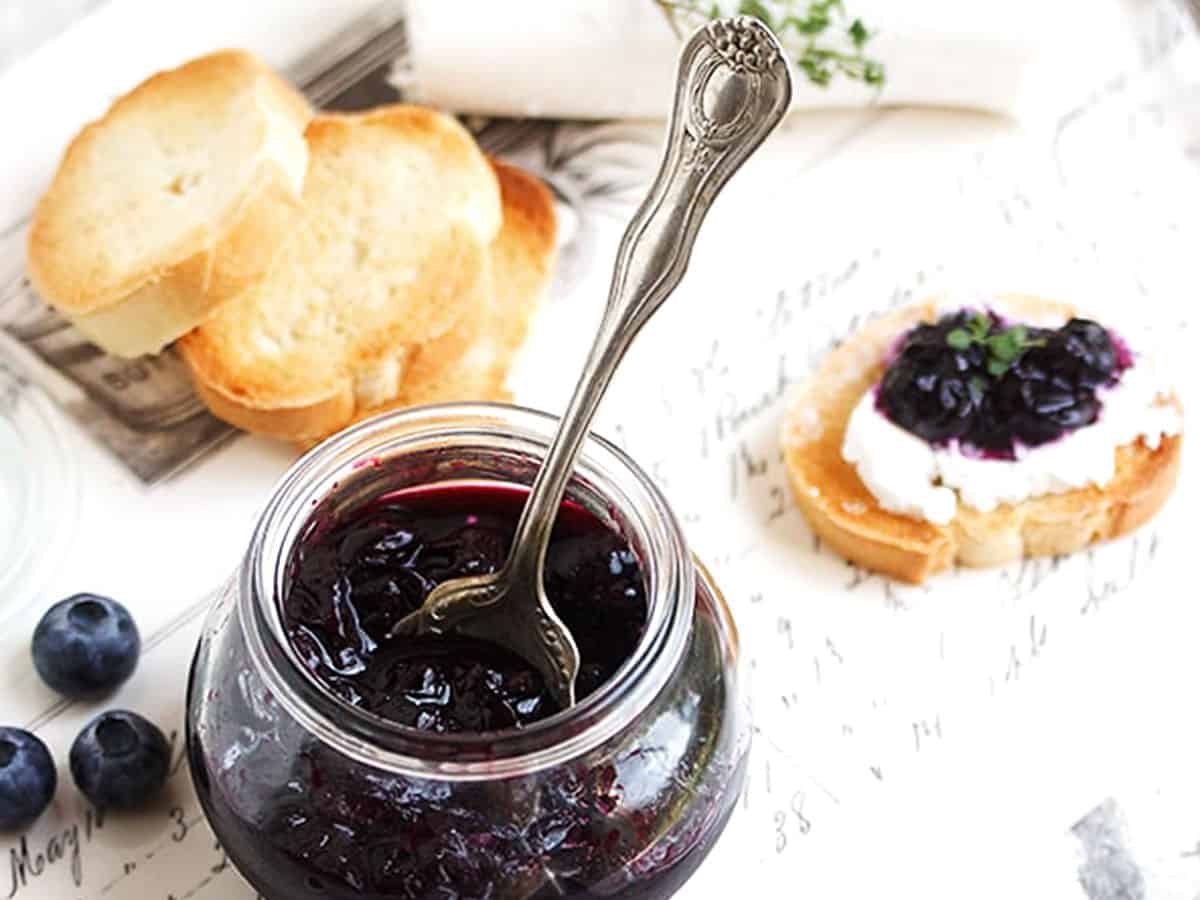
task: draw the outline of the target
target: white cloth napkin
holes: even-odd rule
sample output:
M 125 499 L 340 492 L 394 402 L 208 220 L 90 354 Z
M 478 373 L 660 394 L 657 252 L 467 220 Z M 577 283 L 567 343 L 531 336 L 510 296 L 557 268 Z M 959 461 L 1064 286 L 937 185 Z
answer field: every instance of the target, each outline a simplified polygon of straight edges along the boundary
M 449 4 L 442 0 L 409 0 L 412 78 L 423 99 L 435 105 L 463 112 L 497 115 L 596 118 L 658 117 L 668 110 L 679 39 L 656 0 L 524 0 L 520 3 Z M 844 0 L 849 16 L 861 18 L 878 35 L 868 44 L 869 54 L 887 65 L 887 83 L 881 94 L 856 82 L 839 80 L 825 90 L 806 84 L 794 93 L 798 108 L 856 107 L 869 103 L 969 108 L 1018 116 L 1031 115 L 1059 104 L 1061 96 L 1095 80 L 1096 65 L 1117 69 L 1113 45 L 1128 47 L 1121 5 L 1107 0 L 857 0 Z M 804 9 L 807 3 L 768 0 L 769 10 Z M 737 11 L 738 0 L 722 0 L 722 12 Z

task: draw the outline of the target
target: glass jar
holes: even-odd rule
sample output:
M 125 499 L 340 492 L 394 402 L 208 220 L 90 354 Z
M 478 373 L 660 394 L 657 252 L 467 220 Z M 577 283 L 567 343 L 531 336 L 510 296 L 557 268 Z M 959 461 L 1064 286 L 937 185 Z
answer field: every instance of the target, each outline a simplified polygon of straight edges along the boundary
M 280 482 L 256 526 L 245 560 L 206 624 L 195 658 L 189 687 L 187 740 L 193 777 L 208 819 L 233 863 L 267 900 L 315 898 L 667 898 L 676 892 L 706 856 L 734 809 L 745 775 L 751 724 L 738 670 L 739 650 L 734 622 L 708 574 L 692 560 L 666 501 L 640 469 L 614 446 L 592 437 L 585 448 L 567 497 L 622 534 L 643 565 L 648 603 L 647 627 L 635 652 L 606 684 L 572 708 L 519 730 L 470 735 L 430 733 L 384 720 L 337 698 L 302 664 L 283 629 L 280 599 L 287 588 L 289 552 L 308 525 L 400 488 L 455 481 L 530 484 L 555 426 L 547 416 L 507 406 L 453 405 L 391 413 L 364 423 L 310 451 Z

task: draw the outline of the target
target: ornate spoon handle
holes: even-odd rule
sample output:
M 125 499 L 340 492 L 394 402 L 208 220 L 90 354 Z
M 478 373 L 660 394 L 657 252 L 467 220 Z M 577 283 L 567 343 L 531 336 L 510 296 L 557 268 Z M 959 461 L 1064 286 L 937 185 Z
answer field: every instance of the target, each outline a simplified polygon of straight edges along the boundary
M 713 21 L 693 35 L 682 52 L 663 161 L 651 189 L 626 230 L 619 248 L 606 309 L 599 331 L 570 404 L 539 473 L 517 529 L 511 566 L 519 576 L 540 578 L 550 531 L 591 421 L 615 371 L 635 336 L 677 286 L 686 271 L 695 237 L 713 201 L 729 179 L 779 123 L 790 105 L 791 80 L 784 54 L 772 32 L 754 18 L 742 17 Z

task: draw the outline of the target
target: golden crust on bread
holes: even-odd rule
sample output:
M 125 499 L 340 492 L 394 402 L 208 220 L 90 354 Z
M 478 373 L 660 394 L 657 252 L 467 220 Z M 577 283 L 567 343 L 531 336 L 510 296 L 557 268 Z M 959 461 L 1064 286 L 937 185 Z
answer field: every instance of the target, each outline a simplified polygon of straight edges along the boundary
M 848 417 L 863 395 L 881 378 L 888 349 L 898 336 L 920 322 L 937 320 L 937 304 L 929 300 L 877 319 L 831 353 L 793 397 L 781 439 L 795 500 L 816 534 L 836 552 L 862 566 L 916 584 L 956 563 L 971 566 L 997 565 L 1027 556 L 1061 555 L 1132 531 L 1152 517 L 1169 497 L 1179 474 L 1182 436 L 1164 437 L 1156 450 L 1141 441 L 1117 449 L 1116 477 L 1105 488 L 1088 488 L 1037 497 L 984 512 L 959 504 L 955 517 L 946 527 L 883 509 L 841 453 Z M 1071 316 L 1075 311 L 1066 305 L 1029 297 L 1005 297 L 1002 304 L 1014 317 L 1034 321 L 1050 316 Z
M 222 51 L 155 75 L 116 101 L 101 119 L 85 127 L 67 148 L 54 179 L 35 209 L 27 243 L 29 275 L 40 294 L 104 349 L 125 357 L 156 351 L 195 326 L 263 274 L 292 228 L 308 159 L 302 133 L 312 114 L 306 100 L 253 55 L 240 51 Z

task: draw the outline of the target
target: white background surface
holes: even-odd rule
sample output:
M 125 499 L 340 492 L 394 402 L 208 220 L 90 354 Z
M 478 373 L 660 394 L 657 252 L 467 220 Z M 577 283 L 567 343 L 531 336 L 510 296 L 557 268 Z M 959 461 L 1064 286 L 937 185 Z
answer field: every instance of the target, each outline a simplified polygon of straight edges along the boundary
M 1083 897 L 1073 824 L 1108 797 L 1121 809 L 1127 849 L 1142 871 L 1142 897 L 1196 900 L 1200 890 L 1200 777 L 1195 685 L 1200 684 L 1198 593 L 1194 574 L 1197 453 L 1189 445 L 1182 487 L 1163 516 L 1142 536 L 1052 569 L 944 576 L 925 591 L 896 591 L 811 548 L 805 527 L 786 499 L 771 450 L 783 405 L 778 384 L 799 377 L 857 311 L 876 311 L 904 292 L 975 282 L 986 289 L 1044 288 L 1156 324 L 1187 396 L 1195 396 L 1194 254 L 1200 201 L 1192 149 L 1200 132 L 1196 40 L 1171 38 L 1170 17 L 1149 33 L 1130 31 L 1129 46 L 1090 100 L 1043 132 L 974 114 L 878 110 L 796 116 L 730 188 L 712 213 L 686 284 L 641 338 L 602 413 L 602 430 L 628 446 L 663 485 L 685 520 L 696 550 L 713 564 L 743 626 L 761 729 L 745 805 L 712 858 L 681 896 L 686 900 L 757 890 L 764 896 Z M 162 630 L 233 571 L 257 509 L 293 453 L 263 440 L 244 438 L 163 487 L 144 489 L 99 449 L 76 440 L 86 476 L 78 535 L 42 600 L 86 589 L 111 594 L 132 607 L 146 636 Z M 106 897 L 250 898 L 226 871 L 204 882 L 216 859 L 196 824 L 175 850 L 172 806 L 192 810 L 183 776 L 155 810 L 140 819 L 112 822 L 80 851 L 82 884 L 74 887 L 69 855 L 19 891 L 26 898 Z M 595 273 L 547 306 L 514 379 L 521 402 L 560 409 L 590 320 L 597 318 L 606 280 L 603 255 Z M 88 708 L 72 708 L 48 721 L 57 701 L 36 679 L 26 653 L 36 609 L 0 634 L 0 720 L 38 725 L 61 761 Z M 193 627 L 152 648 L 136 678 L 115 702 L 145 711 L 167 727 L 177 727 Z M 79 818 L 83 809 L 63 768 L 55 810 L 28 835 L 31 853 Z M 763 463 L 763 475 L 729 486 L 746 457 Z M 123 866 L 161 844 L 166 848 L 116 883 Z M 0 898 L 7 893 L 7 841 L 0 841 Z

